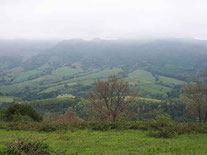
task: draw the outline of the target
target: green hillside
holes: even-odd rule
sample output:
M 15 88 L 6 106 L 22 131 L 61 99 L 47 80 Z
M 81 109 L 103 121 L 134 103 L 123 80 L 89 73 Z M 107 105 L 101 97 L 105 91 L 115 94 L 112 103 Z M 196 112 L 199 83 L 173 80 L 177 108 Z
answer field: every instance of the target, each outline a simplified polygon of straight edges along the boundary
M 0 103 L 6 103 L 13 102 L 15 100 L 11 97 L 0 96 Z
M 207 48 L 204 42 L 181 40 L 158 40 L 146 42 L 117 40 L 115 41 L 106 41 L 102 40 L 98 41 L 67 40 L 54 44 L 54 42 L 48 45 L 46 44 L 44 48 L 35 53 L 35 50 L 31 55 L 27 52 L 27 57 L 21 57 L 25 54 L 20 52 L 16 57 L 8 56 L 2 56 L 0 59 L 0 96 L 13 96 L 22 98 L 24 100 L 30 100 L 55 97 L 62 94 L 71 94 L 75 96 L 84 96 L 85 92 L 90 90 L 94 80 L 107 78 L 110 74 L 115 74 L 129 82 L 131 86 L 138 90 L 141 97 L 148 97 L 160 99 L 164 96 L 168 96 L 173 91 L 187 82 L 191 76 L 195 75 L 199 71 L 203 69 L 207 66 L 206 62 L 207 56 Z M 9 47 L 4 47 L 4 51 L 9 50 Z

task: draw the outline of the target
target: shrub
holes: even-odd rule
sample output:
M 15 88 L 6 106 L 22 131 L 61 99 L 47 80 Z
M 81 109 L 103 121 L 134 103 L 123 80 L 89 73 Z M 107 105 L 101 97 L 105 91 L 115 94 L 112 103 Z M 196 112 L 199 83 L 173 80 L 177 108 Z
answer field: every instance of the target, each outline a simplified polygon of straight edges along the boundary
M 6 112 L 6 110 L 8 109 L 4 108 L 0 110 L 0 121 L 4 121 Z
M 53 123 L 45 122 L 40 124 L 39 123 L 38 131 L 49 132 L 53 132 L 59 129 L 61 129 L 61 125 L 63 124 L 59 123 Z
M 138 128 L 140 129 L 147 130 L 158 130 L 160 128 L 166 127 L 170 127 L 174 125 L 172 122 L 165 121 L 161 120 L 149 120 L 141 122 L 138 124 Z
M 130 122 L 126 123 L 128 122 L 122 123 L 124 122 L 118 122 L 111 121 L 107 122 L 91 122 L 89 125 L 90 129 L 95 130 L 103 131 L 112 130 L 122 130 L 129 129 L 131 127 L 133 128 L 131 125 L 130 127 L 131 124 Z
M 155 120 L 163 123 L 164 124 L 170 125 L 174 123 L 173 122 L 170 116 L 166 114 L 160 114 L 156 116 L 155 119 Z
M 99 122 L 94 122 L 96 123 L 91 123 L 90 125 L 92 130 L 107 131 L 105 130 L 116 129 L 117 127 L 118 126 L 114 123 Z
M 25 104 L 14 104 L 12 105 L 5 110 L 4 115 L 3 117 L 5 121 L 29 121 L 33 120 L 34 121 L 42 121 L 42 117 L 29 105 Z
M 44 143 L 43 140 L 37 140 L 31 137 L 30 137 L 26 139 L 19 138 L 13 142 L 11 142 L 6 144 L 7 148 L 6 149 L 2 154 L 23 155 L 28 155 L 26 154 L 33 155 L 47 155 L 51 154 L 51 152 L 49 148 L 48 144 Z
M 29 116 L 17 114 L 13 114 L 15 115 L 12 115 L 12 121 L 16 122 L 17 121 L 25 121 L 30 122 L 34 120 Z
M 146 130 L 152 132 L 160 133 L 163 135 L 167 132 L 178 133 L 176 134 L 193 133 L 207 133 L 207 124 L 205 123 L 172 123 L 174 124 L 163 123 L 162 121 L 150 120 L 151 121 L 135 122 L 104 122 L 91 122 L 87 121 L 73 122 L 59 122 L 51 121 L 33 122 L 35 121 L 29 122 L 24 122 L 20 121 L 12 122 L 0 122 L 0 129 L 11 130 L 16 130 L 33 131 L 52 132 L 60 130 L 66 130 L 85 129 L 102 131 L 113 130 Z M 166 137 L 164 136 L 159 136 L 162 137 Z
M 161 128 L 158 130 L 150 130 L 147 135 L 150 137 L 161 138 L 171 138 L 175 136 L 176 134 L 177 133 L 169 128 Z
M 207 124 L 205 123 L 179 123 L 177 124 L 172 127 L 174 131 L 175 131 L 179 134 L 188 133 L 207 133 Z

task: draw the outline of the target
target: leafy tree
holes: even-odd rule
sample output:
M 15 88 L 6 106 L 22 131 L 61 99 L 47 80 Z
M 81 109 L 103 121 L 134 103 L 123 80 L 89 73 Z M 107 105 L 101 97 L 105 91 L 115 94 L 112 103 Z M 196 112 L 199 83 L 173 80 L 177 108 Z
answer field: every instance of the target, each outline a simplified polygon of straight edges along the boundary
M 187 109 L 189 113 L 199 118 L 199 122 L 206 122 L 207 120 L 207 72 L 204 72 L 199 75 L 199 76 L 195 78 L 195 80 L 188 84 L 183 88 L 183 96 L 187 98 L 188 100 L 188 102 Z
M 124 113 L 128 112 L 128 104 L 133 101 L 136 95 L 130 90 L 128 82 L 118 78 L 117 76 L 113 75 L 112 75 L 107 78 L 109 79 L 105 81 L 103 80 L 98 80 L 94 82 L 94 86 L 91 93 L 90 92 L 87 96 L 93 109 L 96 113 L 97 116 L 102 120 L 107 120 L 111 119 L 114 121 L 116 121 L 118 117 L 119 116 Z
M 4 111 L 4 115 L 3 117 L 5 121 L 12 121 L 24 119 L 25 120 L 26 118 L 26 120 L 30 119 L 34 121 L 41 121 L 42 119 L 42 118 L 30 105 L 26 104 L 14 104 L 10 106 Z

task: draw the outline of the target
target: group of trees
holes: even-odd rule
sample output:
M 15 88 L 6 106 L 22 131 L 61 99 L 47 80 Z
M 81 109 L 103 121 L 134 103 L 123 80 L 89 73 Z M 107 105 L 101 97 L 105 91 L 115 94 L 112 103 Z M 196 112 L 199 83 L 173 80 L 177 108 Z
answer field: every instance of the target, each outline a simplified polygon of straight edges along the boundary
M 206 122 L 207 120 L 207 72 L 203 72 L 198 76 L 190 83 L 183 88 L 183 96 L 187 98 L 188 101 L 187 110 L 190 114 L 195 116 L 198 117 L 199 122 Z
M 136 93 L 131 90 L 130 89 L 128 82 L 125 81 L 120 79 L 114 75 L 110 76 L 107 81 L 98 80 L 94 82 L 94 86 L 92 92 L 87 95 L 87 97 L 90 101 L 92 107 L 97 117 L 102 120 L 111 119 L 114 121 L 121 115 L 119 114 L 127 114 L 128 110 L 128 106 L 130 102 L 133 102 L 136 97 Z
M 4 108 L 4 109 L 0 111 L 0 120 L 7 121 L 18 121 L 22 120 L 29 121 L 40 121 L 42 120 L 42 116 L 33 109 L 30 105 L 26 104 L 21 104 L 18 103 L 14 104 L 8 107 L 9 108 Z
M 128 82 L 125 81 L 113 75 L 112 74 L 106 81 L 102 80 L 98 80 L 94 82 L 93 91 L 87 95 L 88 100 L 89 99 L 92 110 L 97 118 L 101 120 L 111 120 L 115 121 L 122 115 L 128 116 L 134 112 L 137 113 L 141 112 L 144 107 L 139 104 L 137 105 L 133 105 L 134 101 L 136 104 L 137 93 L 136 93 L 130 89 Z M 191 117 L 195 120 L 198 119 L 199 123 L 207 121 L 207 72 L 202 72 L 192 81 L 186 85 L 182 89 L 182 95 L 185 99 L 179 100 L 178 99 L 179 103 L 174 104 L 170 104 L 172 100 L 165 104 L 156 104 L 160 106 L 153 105 L 155 107 L 151 112 L 155 109 L 154 114 L 158 109 L 159 111 L 158 107 L 162 107 L 161 111 L 168 113 L 173 117 L 177 117 L 186 116 L 184 112 L 187 112 L 187 115 Z M 144 106 L 146 107 L 146 103 Z M 189 120 L 189 118 L 186 119 Z M 137 110 L 134 109 L 139 109 Z
M 138 96 L 136 91 L 131 89 L 129 83 L 121 79 L 114 75 L 109 76 L 107 80 L 96 80 L 93 85 L 93 88 L 89 94 L 87 92 L 86 99 L 82 100 L 75 98 L 63 100 L 49 99 L 41 102 L 37 100 L 37 101 L 30 103 L 30 105 L 26 104 L 15 104 L 11 106 L 5 110 L 1 112 L 1 116 L 4 120 L 8 121 L 12 121 L 18 119 L 22 119 L 28 118 L 35 121 L 41 121 L 42 117 L 34 110 L 36 110 L 42 113 L 46 113 L 49 107 L 49 112 L 58 114 L 58 111 L 64 119 L 67 116 L 71 117 L 70 113 L 79 117 L 86 120 L 94 119 L 103 121 L 108 120 L 116 121 L 124 118 L 130 120 L 137 120 L 138 116 L 141 119 L 151 119 L 156 117 L 156 115 L 161 113 L 170 115 L 172 119 L 180 121 L 179 120 L 183 119 L 196 121 L 197 119 L 200 123 L 207 122 L 207 72 L 203 72 L 193 80 L 182 88 L 182 93 L 181 98 L 177 99 L 171 99 L 160 102 L 154 103 L 150 103 L 143 100 L 143 101 L 138 100 Z M 68 115 L 62 115 L 66 111 Z M 191 117 L 190 119 L 185 117 L 187 116 Z

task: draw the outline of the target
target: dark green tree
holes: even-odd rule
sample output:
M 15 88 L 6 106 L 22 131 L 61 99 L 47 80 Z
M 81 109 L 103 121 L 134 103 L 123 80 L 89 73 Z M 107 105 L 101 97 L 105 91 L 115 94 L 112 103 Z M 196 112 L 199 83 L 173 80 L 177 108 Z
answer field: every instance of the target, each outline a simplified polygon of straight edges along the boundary
M 8 107 L 4 112 L 3 120 L 7 121 L 11 121 L 22 120 L 20 119 L 25 120 L 23 119 L 28 118 L 34 121 L 42 121 L 42 116 L 39 115 L 30 105 L 26 104 L 16 104 L 18 103 L 14 104 Z

